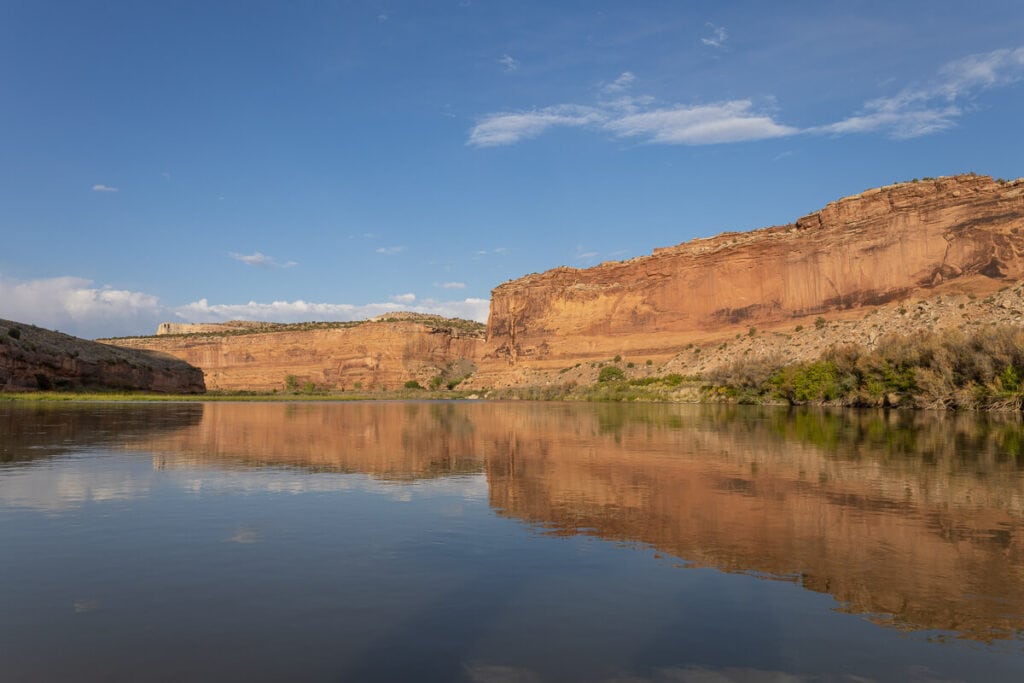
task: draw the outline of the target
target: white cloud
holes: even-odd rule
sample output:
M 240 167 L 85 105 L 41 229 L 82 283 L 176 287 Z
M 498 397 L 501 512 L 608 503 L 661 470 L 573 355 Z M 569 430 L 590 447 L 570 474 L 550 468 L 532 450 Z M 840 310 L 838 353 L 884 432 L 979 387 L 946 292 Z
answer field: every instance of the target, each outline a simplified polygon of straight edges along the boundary
M 435 284 L 435 286 L 445 289 L 466 289 L 466 284 L 462 282 L 452 282 L 446 282 L 438 284 Z
M 498 61 L 503 67 L 505 72 L 512 72 L 518 70 L 519 66 L 519 62 L 508 54 L 504 54 Z
M 769 114 L 755 111 L 751 100 L 739 100 L 703 105 L 677 105 L 661 108 L 651 108 L 653 98 L 625 96 L 593 106 L 565 104 L 527 112 L 505 112 L 488 115 L 470 131 L 468 144 L 479 147 L 507 145 L 538 136 L 552 127 L 584 127 L 609 132 L 619 137 L 638 137 L 652 143 L 698 145 L 755 140 L 798 134 L 798 129 L 778 123 Z M 632 73 L 626 72 L 601 90 L 605 95 L 620 92 L 636 80 Z
M 625 95 L 637 79 L 631 71 L 624 72 L 614 81 L 601 87 L 601 95 L 621 95 L 614 98 L 603 98 L 591 105 L 568 103 L 520 112 L 501 112 L 485 115 L 470 131 L 467 144 L 478 147 L 503 146 L 534 138 L 555 127 L 574 127 L 606 132 L 621 138 L 637 138 L 646 143 L 694 145 L 733 143 L 783 137 L 799 134 L 840 134 L 881 132 L 898 139 L 927 135 L 951 128 L 969 108 L 969 100 L 985 90 L 1012 85 L 1024 79 L 1024 46 L 974 55 L 948 63 L 939 69 L 937 78 L 931 84 L 907 88 L 892 96 L 873 99 L 864 104 L 862 111 L 834 123 L 801 129 L 779 122 L 769 108 L 757 109 L 749 98 L 702 104 L 657 105 L 653 97 Z M 724 28 L 708 24 L 714 31 L 704 43 L 720 48 L 728 36 Z
M 397 245 L 393 246 L 382 247 L 375 249 L 376 253 L 387 255 L 395 255 L 402 252 L 407 248 L 403 245 Z
M 722 48 L 728 37 L 727 31 L 724 27 L 715 25 L 709 22 L 705 26 L 710 29 L 710 36 L 701 38 L 701 42 L 705 45 L 717 48 Z
M 754 111 L 752 102 L 747 99 L 706 105 L 690 106 L 678 106 L 625 115 L 606 124 L 606 128 L 623 137 L 641 137 L 653 143 L 695 145 L 738 142 L 786 136 L 798 133 L 798 129 L 777 123 L 768 115 Z
M 194 322 L 222 322 L 234 319 L 244 319 L 283 322 L 336 321 L 360 320 L 390 312 L 405 310 L 486 321 L 489 304 L 488 299 L 468 298 L 452 301 L 419 299 L 410 293 L 396 296 L 389 302 L 361 304 L 308 302 L 301 300 L 263 303 L 252 301 L 242 304 L 211 304 L 206 298 L 181 306 L 169 306 L 161 303 L 158 297 L 142 292 L 94 286 L 93 281 L 72 276 L 29 280 L 0 277 L 0 318 L 31 324 L 86 338 L 154 334 L 159 323 L 171 320 Z
M 485 299 L 467 298 L 460 301 L 439 301 L 432 299 L 424 299 L 411 306 L 396 301 L 358 305 L 308 302 L 301 300 L 263 303 L 252 301 L 245 304 L 210 304 L 206 298 L 174 309 L 174 313 L 178 318 L 192 322 L 223 322 L 235 319 L 242 319 L 281 322 L 336 321 L 360 320 L 396 311 L 408 311 L 466 318 L 485 322 L 490 302 Z
M 292 260 L 281 262 L 258 251 L 251 254 L 244 254 L 233 252 L 229 252 L 228 256 L 249 266 L 265 268 L 290 268 L 299 264 Z
M 482 249 L 474 251 L 471 256 L 475 259 L 492 254 L 497 255 L 505 254 L 509 252 L 509 249 L 505 247 L 498 247 L 490 250 L 486 249 Z
M 26 281 L 0 277 L 0 317 L 52 329 L 87 338 L 115 335 L 136 334 L 155 331 L 156 325 L 171 314 L 156 297 L 145 293 L 104 287 L 95 287 L 91 280 L 75 277 L 61 277 L 30 280 Z
M 966 110 L 969 100 L 979 93 L 992 88 L 1008 86 L 1024 78 L 1024 46 L 1014 49 L 1002 49 L 970 56 L 949 62 L 939 69 L 937 78 L 928 84 L 905 88 L 893 96 L 878 98 L 866 102 L 861 112 L 831 124 L 812 128 L 809 132 L 832 134 L 883 132 L 896 139 L 914 138 L 943 131 L 953 127 Z
M 606 114 L 593 107 L 569 104 L 550 107 L 539 110 L 523 112 L 503 112 L 485 116 L 471 131 L 468 144 L 479 147 L 487 147 L 505 145 L 536 137 L 546 130 L 554 126 L 577 127 L 599 124 L 606 118 Z
M 471 131 L 469 144 L 481 147 L 506 145 L 537 136 L 553 126 L 590 127 L 610 132 L 619 137 L 639 137 L 650 143 L 700 145 L 765 139 L 796 134 L 800 130 L 776 122 L 769 114 L 755 111 L 750 100 L 741 100 L 694 106 L 678 105 L 666 108 L 642 110 L 650 99 L 624 98 L 602 104 L 602 108 L 565 105 L 527 113 L 506 113 L 491 115 Z
M 119 188 L 102 184 L 96 184 L 92 186 L 92 191 L 96 192 L 113 193 L 119 192 Z
M 628 89 L 636 79 L 636 77 L 631 71 L 625 71 L 611 83 L 605 85 L 602 89 L 603 92 L 612 94 L 621 92 Z

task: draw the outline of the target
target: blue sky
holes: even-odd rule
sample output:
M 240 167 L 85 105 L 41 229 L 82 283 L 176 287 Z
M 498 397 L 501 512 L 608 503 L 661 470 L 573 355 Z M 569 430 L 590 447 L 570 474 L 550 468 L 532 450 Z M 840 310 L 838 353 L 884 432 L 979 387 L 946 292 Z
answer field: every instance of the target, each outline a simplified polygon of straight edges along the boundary
M 1019 1 L 930 2 L 486 2 L 482 0 L 307 2 L 7 2 L 0 6 L 0 315 L 88 337 L 152 333 L 160 320 L 214 321 L 241 318 L 285 321 L 358 319 L 401 308 L 484 319 L 490 290 L 505 280 L 563 265 L 581 267 L 635 256 L 697 237 L 787 223 L 842 196 L 899 180 L 972 171 L 1004 178 L 1024 175 L 1024 5 Z

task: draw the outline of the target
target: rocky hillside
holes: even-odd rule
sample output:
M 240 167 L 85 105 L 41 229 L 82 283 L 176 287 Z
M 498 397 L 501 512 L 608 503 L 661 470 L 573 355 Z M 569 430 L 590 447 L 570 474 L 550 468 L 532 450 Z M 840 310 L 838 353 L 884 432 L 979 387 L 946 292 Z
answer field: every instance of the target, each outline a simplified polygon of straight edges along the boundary
M 484 326 L 470 321 L 412 314 L 395 314 L 368 321 L 338 323 L 254 324 L 226 323 L 222 326 L 206 324 L 193 326 L 160 327 L 162 333 L 157 336 L 103 340 L 121 347 L 164 352 L 204 369 L 208 389 L 231 391 L 259 391 L 315 389 L 322 390 L 384 390 L 401 388 L 406 382 L 415 381 L 426 387 L 433 381 L 446 383 L 459 380 L 473 372 L 483 338 Z
M 141 390 L 168 393 L 202 393 L 205 389 L 202 371 L 174 357 L 152 351 L 119 348 L 24 324 L 0 319 L 0 391 L 15 391 L 61 389 L 100 389 Z
M 927 328 L 937 317 L 957 324 L 965 313 L 981 313 L 973 304 L 1024 278 L 1024 180 L 1005 182 L 974 174 L 890 185 L 840 200 L 791 224 L 743 233 L 728 233 L 657 250 L 651 255 L 585 269 L 559 268 L 503 284 L 493 291 L 486 339 L 476 384 L 493 387 L 552 380 L 552 373 L 622 356 L 657 368 L 668 362 L 677 369 L 701 371 L 709 368 L 708 355 L 692 358 L 703 350 L 720 349 L 731 359 L 744 350 L 761 349 L 767 338 L 796 360 L 822 348 L 830 334 L 843 336 L 843 341 L 868 341 L 884 327 L 891 330 Z M 945 295 L 947 304 L 928 303 L 929 318 L 900 311 Z M 851 324 L 878 310 L 892 313 L 861 326 Z M 734 340 L 746 338 L 746 347 L 737 349 Z

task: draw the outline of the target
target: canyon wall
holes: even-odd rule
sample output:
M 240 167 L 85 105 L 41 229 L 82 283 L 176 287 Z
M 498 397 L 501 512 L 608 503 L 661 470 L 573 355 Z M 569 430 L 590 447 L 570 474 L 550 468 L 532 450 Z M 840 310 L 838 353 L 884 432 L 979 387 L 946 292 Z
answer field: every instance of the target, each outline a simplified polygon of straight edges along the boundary
M 425 385 L 438 374 L 455 379 L 471 372 L 482 340 L 482 326 L 475 323 L 431 317 L 398 317 L 356 323 L 323 323 L 259 326 L 248 329 L 229 322 L 223 326 L 201 325 L 201 333 L 167 334 L 151 337 L 110 339 L 109 343 L 124 347 L 159 351 L 181 359 L 204 370 L 207 387 L 212 390 L 272 391 L 313 385 L 318 389 L 341 390 L 398 389 L 411 379 Z
M 59 389 L 70 390 L 94 390 L 98 389 L 141 390 L 165 393 L 202 393 L 205 389 L 202 371 L 177 358 L 152 350 L 119 348 L 12 321 L 0 320 L 0 391 L 18 391 Z
M 993 291 L 1024 276 L 1024 180 L 998 182 L 987 176 L 963 175 L 888 186 L 836 201 L 792 224 L 742 233 L 728 233 L 653 251 L 652 255 L 581 269 L 562 267 L 505 283 L 493 290 L 480 382 L 509 376 L 510 368 L 566 365 L 566 361 L 624 355 L 665 360 L 689 344 L 728 338 L 750 326 L 771 327 L 828 313 L 838 314 L 913 296 L 925 297 L 943 291 Z

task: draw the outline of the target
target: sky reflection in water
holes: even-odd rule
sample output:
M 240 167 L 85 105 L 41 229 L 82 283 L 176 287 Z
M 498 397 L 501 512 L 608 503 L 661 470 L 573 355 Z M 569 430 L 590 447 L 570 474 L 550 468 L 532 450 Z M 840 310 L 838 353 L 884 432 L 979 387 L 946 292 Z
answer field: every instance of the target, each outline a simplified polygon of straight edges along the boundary
M 0 407 L 0 605 L 0 658 L 6 679 L 222 679 L 553 681 L 570 680 L 760 681 L 807 680 L 1016 680 L 1024 674 L 1024 443 L 1018 421 L 912 414 L 794 412 L 720 407 L 517 404 L 374 403 L 370 404 L 223 404 Z

